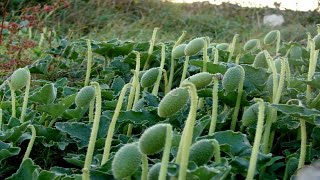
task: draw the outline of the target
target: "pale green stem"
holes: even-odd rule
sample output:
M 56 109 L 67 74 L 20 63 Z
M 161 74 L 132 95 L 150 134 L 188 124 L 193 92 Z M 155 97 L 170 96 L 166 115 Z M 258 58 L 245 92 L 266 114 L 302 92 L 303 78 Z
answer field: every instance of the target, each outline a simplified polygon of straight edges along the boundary
M 183 65 L 183 70 L 181 78 L 180 85 L 181 85 L 184 80 L 185 80 L 188 68 L 189 60 L 189 56 L 186 56 L 185 58 L 184 67 Z
M 142 155 L 142 169 L 141 180 L 147 180 L 148 172 L 148 160 L 147 155 L 143 154 Z
M 302 168 L 304 165 L 305 164 L 306 150 L 307 146 L 306 148 L 307 139 L 306 126 L 305 121 L 304 119 L 300 119 L 301 136 L 301 147 L 299 160 L 298 169 Z
M 239 36 L 239 34 L 235 34 L 232 41 L 231 45 L 229 47 L 229 51 L 230 53 L 228 58 L 228 62 L 232 62 L 231 61 L 234 51 L 236 42 Z
M 214 147 L 214 151 L 215 161 L 217 163 L 221 163 L 220 147 L 220 146 L 217 140 L 213 139 L 211 140 Z
M 173 49 L 180 44 L 181 44 L 182 41 L 186 34 L 186 31 L 182 31 L 182 34 L 176 42 L 173 47 L 171 53 L 171 57 L 170 72 L 169 76 L 168 85 L 166 86 L 166 90 L 164 91 L 169 92 L 171 90 L 173 81 L 174 72 L 175 62 L 173 56 Z
M 212 99 L 212 110 L 211 121 L 209 131 L 209 135 L 213 135 L 214 131 L 215 132 L 217 120 L 218 112 L 218 91 L 219 83 L 218 78 L 215 74 L 213 77 L 213 81 L 214 85 L 213 84 Z
M 216 48 L 214 48 L 214 62 L 212 63 L 217 64 L 218 64 L 219 54 L 219 50 Z
M 239 64 L 239 59 L 240 61 L 241 54 L 238 54 L 236 57 L 235 64 Z
M 8 82 L 10 88 L 11 94 L 12 103 L 11 101 L 12 109 L 12 115 L 11 116 L 15 118 L 16 116 L 16 100 L 15 91 L 12 86 L 10 82 Z
M 164 87 L 165 87 L 164 91 L 164 95 L 165 95 L 169 92 L 168 89 L 169 88 L 165 88 L 168 86 L 168 78 L 167 73 L 165 69 L 162 69 L 163 76 L 164 82 Z
M 3 112 L 0 106 L 0 131 L 2 131 L 2 117 L 3 119 L 2 115 L 3 117 Z
M 98 132 L 100 119 L 101 115 L 101 102 L 102 104 L 101 95 L 101 90 L 100 85 L 96 82 L 92 82 L 91 85 L 93 85 L 95 88 L 96 101 L 95 112 L 94 120 L 90 137 L 87 151 L 85 161 L 84 166 L 82 170 L 83 174 L 82 175 L 82 180 L 88 180 L 90 179 L 90 175 L 89 173 L 94 151 L 95 144 Z
M 29 27 L 28 30 L 28 35 L 29 39 L 32 39 L 32 27 Z
M 320 34 L 320 24 L 315 25 L 317 26 L 317 33 Z
M 21 114 L 21 118 L 20 116 L 21 122 L 24 122 L 25 120 L 26 111 L 28 102 L 30 87 L 31 77 L 29 69 L 26 68 L 26 69 L 28 73 L 28 79 L 26 83 L 25 94 L 24 96 L 22 109 Z
M 205 40 L 203 51 L 203 67 L 202 72 L 207 72 L 207 65 L 208 57 L 207 52 L 208 46 L 208 42 L 209 41 Z
M 277 30 L 277 39 L 276 50 L 276 54 L 278 54 L 280 47 L 281 43 L 280 45 L 281 39 L 281 34 L 279 30 Z
M 243 92 L 243 86 L 245 78 L 245 72 L 243 68 L 239 65 L 240 68 L 242 72 L 242 75 L 241 80 L 238 87 L 238 93 L 236 102 L 236 106 L 235 106 L 232 118 L 231 125 L 231 130 L 234 131 L 235 131 L 237 120 L 239 112 L 241 100 Z
M 84 86 L 88 86 L 90 78 L 91 71 L 92 61 L 92 53 L 91 42 L 88 38 L 86 41 L 87 41 L 87 65 L 86 74 Z
M 278 83 L 278 76 L 277 72 L 273 59 L 267 51 L 265 49 L 264 53 L 266 57 L 267 62 L 270 70 L 271 70 L 273 77 L 273 85 L 272 100 L 274 102 L 276 95 Z
M 129 86 L 133 84 L 128 83 L 122 88 L 117 104 L 115 111 L 110 124 L 109 127 L 104 149 L 101 165 L 105 164 L 106 163 L 108 159 L 110 154 L 111 144 L 115 128 L 116 122 L 118 118 L 121 108 L 124 98 L 126 92 Z
M 162 70 L 164 69 L 165 59 L 165 46 L 162 42 L 161 44 L 161 57 L 160 68 L 158 76 L 155 84 L 152 91 L 152 94 L 156 96 L 158 95 L 159 88 L 162 76 Z
M 320 92 L 319 92 L 315 99 L 310 103 L 310 107 L 313 108 L 316 106 L 320 99 Z
M 265 109 L 264 102 L 261 98 L 254 98 L 254 102 L 255 101 L 259 103 L 259 108 L 258 119 L 255 136 L 254 141 L 254 142 L 250 159 L 249 167 L 247 175 L 246 180 L 253 180 L 256 167 L 257 160 L 258 156 L 260 143 L 262 135 L 263 130 L 264 118 L 264 113 Z
M 185 135 L 183 137 L 180 142 L 181 144 L 183 141 L 182 147 L 183 148 L 178 150 L 178 155 L 180 150 L 181 151 L 181 157 L 179 173 L 179 180 L 185 180 L 186 178 L 188 163 L 189 159 L 190 147 L 192 143 L 193 132 L 196 118 L 197 106 L 198 96 L 196 87 L 191 83 L 184 83 L 183 82 L 182 87 L 186 87 L 189 89 L 189 93 L 191 98 L 191 102 L 189 114 L 184 128 Z
M 94 98 L 90 101 L 89 110 L 89 122 L 93 122 L 94 116 L 94 108 L 95 98 Z
M 290 81 L 291 77 L 290 66 L 288 59 L 286 57 L 286 65 L 285 63 L 286 67 L 286 71 L 285 69 L 286 73 L 286 78 L 287 86 L 290 87 Z
M 167 170 L 168 165 L 170 156 L 170 152 L 172 141 L 172 127 L 169 123 L 167 126 L 166 133 L 166 140 L 165 145 L 161 162 L 161 167 L 159 175 L 159 180 L 166 180 Z
M 28 144 L 27 149 L 22 160 L 22 161 L 28 158 L 29 158 L 30 152 L 31 154 L 32 147 L 33 147 L 36 136 L 36 131 L 33 125 L 28 125 L 28 128 L 32 129 L 31 130 L 31 138 Z
M 287 59 L 283 58 L 281 58 L 281 67 L 280 76 L 279 83 L 276 94 L 275 99 L 273 103 L 276 104 L 278 104 L 280 100 L 284 85 L 285 75 L 286 69 Z
M 318 58 L 319 50 L 316 50 L 315 52 L 315 42 L 312 40 L 310 40 L 310 52 L 309 67 L 307 79 L 309 81 L 311 81 L 316 70 L 317 58 Z M 310 103 L 312 96 L 312 90 L 310 85 L 307 85 L 306 98 L 307 104 L 311 104 Z
M 150 39 L 150 44 L 148 52 L 148 56 L 146 62 L 145 62 L 143 70 L 145 70 L 149 68 L 149 66 L 150 56 L 152 55 L 155 42 L 156 38 L 157 31 L 160 29 L 157 27 L 155 28 L 154 28 L 151 40 Z
M 44 40 L 44 33 L 42 33 L 40 34 L 40 38 L 39 42 L 38 47 L 41 48 Z
M 311 37 L 311 33 L 309 32 L 305 33 L 307 34 L 307 41 L 308 39 L 307 44 L 307 48 L 305 49 L 310 50 L 310 41 L 312 38 Z

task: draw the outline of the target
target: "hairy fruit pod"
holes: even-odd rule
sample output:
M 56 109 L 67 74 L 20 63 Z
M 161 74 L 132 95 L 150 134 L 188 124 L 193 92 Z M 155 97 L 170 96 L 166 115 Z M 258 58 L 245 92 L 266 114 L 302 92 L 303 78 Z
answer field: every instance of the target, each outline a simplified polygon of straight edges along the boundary
M 241 81 L 243 74 L 243 72 L 239 66 L 236 66 L 229 68 L 224 75 L 222 81 L 222 85 L 224 89 L 228 92 L 229 92 L 233 91 L 237 89 Z
M 21 89 L 25 86 L 26 86 L 28 79 L 29 81 L 30 75 L 30 74 L 27 69 L 23 68 L 20 68 L 15 71 L 14 72 L 11 77 L 11 85 L 13 89 L 13 90 L 17 90 Z
M 243 49 L 247 52 L 248 52 L 254 49 L 258 44 L 258 40 L 256 39 L 252 39 L 248 41 L 247 41 L 244 46 Z
M 153 85 L 154 85 L 160 72 L 160 68 L 159 67 L 155 67 L 153 68 L 152 68 L 146 71 L 142 76 L 140 81 L 141 85 L 143 88 L 152 86 Z
M 90 86 L 86 86 L 84 87 L 80 90 L 76 96 L 75 100 L 75 104 L 79 107 L 84 107 L 90 104 L 90 101 L 94 98 L 95 94 L 95 90 L 94 87 Z
M 187 102 L 189 98 L 189 93 L 187 89 L 179 87 L 179 88 L 174 89 L 172 90 L 160 101 L 158 109 L 158 115 L 161 117 L 167 117 L 172 115 L 181 109 Z
M 211 141 L 207 139 L 203 139 L 198 141 L 191 146 L 190 151 L 189 160 L 194 162 L 199 166 L 206 164 L 212 158 L 214 154 L 214 147 Z
M 184 83 L 189 82 L 193 83 L 196 87 L 197 89 L 201 89 L 208 85 L 212 82 L 213 74 L 211 74 L 207 72 L 201 72 L 189 77 L 182 82 Z
M 179 58 L 185 55 L 184 51 L 187 45 L 188 44 L 181 44 L 177 46 L 172 50 L 172 56 L 175 60 L 175 58 Z
M 258 68 L 266 68 L 266 70 L 269 66 L 264 52 L 262 52 L 264 51 L 260 52 L 257 54 L 253 63 L 253 67 Z
M 141 136 L 139 140 L 139 148 L 142 153 L 146 155 L 150 155 L 158 153 L 162 151 L 165 145 L 166 138 L 167 124 L 157 124 L 145 130 Z
M 196 38 L 192 40 L 186 45 L 184 52 L 186 56 L 189 56 L 194 55 L 201 51 L 203 49 L 205 42 L 203 38 Z
M 265 44 L 269 45 L 273 43 L 277 40 L 277 36 L 278 36 L 277 30 L 272 30 L 274 31 L 270 31 L 269 34 L 268 32 L 264 38 L 264 44 Z

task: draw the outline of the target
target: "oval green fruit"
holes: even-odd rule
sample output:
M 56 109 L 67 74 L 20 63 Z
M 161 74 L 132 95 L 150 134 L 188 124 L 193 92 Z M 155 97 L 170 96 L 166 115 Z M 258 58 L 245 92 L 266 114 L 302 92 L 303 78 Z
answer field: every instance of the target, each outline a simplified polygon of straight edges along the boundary
M 269 34 L 268 32 L 264 38 L 264 44 L 265 44 L 269 45 L 273 43 L 277 40 L 278 36 L 278 31 L 276 30 L 272 30 L 274 31 L 270 31 Z
M 145 70 L 143 71 L 139 71 L 138 78 L 141 79 L 143 75 L 146 71 Z
M 142 153 L 146 155 L 150 155 L 158 153 L 162 151 L 164 147 L 166 138 L 167 124 L 157 124 L 145 130 L 143 134 L 141 136 L 139 140 L 139 148 Z
M 187 44 L 187 46 L 185 48 L 184 52 L 186 56 L 189 56 L 194 55 L 201 51 L 203 49 L 205 42 L 206 41 L 202 38 L 196 38 L 192 40 Z
M 315 43 L 315 50 L 316 50 L 320 49 L 320 34 L 317 34 L 313 39 Z
M 247 108 L 244 112 L 242 116 L 242 125 L 246 127 L 249 126 L 256 126 L 257 124 L 259 109 L 259 103 L 254 103 L 256 104 L 253 104 Z M 265 108 L 265 116 L 266 114 L 267 108 Z M 266 102 L 265 105 L 266 107 Z
M 149 170 L 147 178 L 149 180 L 158 180 L 159 178 L 160 171 L 161 167 L 161 163 L 157 163 L 153 165 Z
M 27 81 L 29 81 L 30 75 L 30 71 L 25 68 L 20 68 L 15 71 L 14 72 L 11 76 L 11 85 L 13 89 L 13 90 L 17 90 L 22 89 L 25 85 L 26 87 Z
M 213 74 L 211 74 L 207 72 L 201 72 L 189 77 L 182 82 L 184 83 L 189 82 L 193 83 L 196 87 L 197 89 L 201 89 L 208 85 L 212 82 Z
M 155 67 L 153 68 L 152 68 L 146 71 L 142 76 L 140 81 L 141 85 L 143 88 L 152 86 L 153 85 L 154 85 L 160 72 L 160 68 L 159 67 Z
M 252 39 L 248 41 L 247 41 L 244 46 L 243 49 L 247 52 L 251 51 L 252 50 L 256 47 L 257 47 L 258 43 L 258 39 Z
M 94 98 L 95 94 L 95 89 L 91 86 L 86 86 L 84 87 L 80 90 L 76 96 L 75 100 L 75 104 L 79 107 L 84 107 L 90 104 L 90 101 Z
M 137 143 L 131 143 L 123 146 L 117 151 L 112 162 L 112 170 L 113 176 L 117 179 L 121 179 L 130 176 L 135 173 L 138 169 L 140 165 L 142 156 L 137 145 Z
M 266 57 L 263 51 L 261 52 L 260 52 L 257 54 L 253 63 L 253 67 L 258 68 L 265 68 L 267 69 L 269 67 L 267 61 Z
M 278 58 L 274 60 L 275 68 L 276 66 L 277 73 L 280 73 L 281 71 L 281 60 L 282 59 Z
M 290 55 L 289 53 L 290 57 L 290 58 L 297 59 L 301 59 L 302 55 L 302 48 L 299 46 L 295 46 L 291 48 L 290 51 Z
M 234 90 L 238 89 L 238 87 L 241 81 L 243 76 L 243 72 L 241 68 L 237 65 L 237 66 L 232 67 L 227 70 L 223 77 L 222 81 L 222 85 L 224 89 L 228 92 L 234 91 Z
M 187 102 L 189 98 L 189 93 L 187 89 L 179 87 L 180 88 L 177 88 L 172 90 L 160 101 L 158 109 L 158 115 L 161 117 L 167 117 L 172 115 L 181 109 Z
M 229 47 L 229 44 L 227 43 L 221 43 L 216 46 L 216 47 L 218 50 L 227 51 Z
M 185 56 L 185 55 L 184 51 L 187 45 L 188 44 L 181 44 L 177 46 L 172 50 L 172 57 L 175 58 L 179 58 L 183 56 Z
M 206 139 L 202 139 L 193 144 L 190 149 L 189 161 L 193 161 L 194 162 L 199 166 L 206 164 L 212 158 L 214 154 L 214 148 L 213 144 L 210 140 Z

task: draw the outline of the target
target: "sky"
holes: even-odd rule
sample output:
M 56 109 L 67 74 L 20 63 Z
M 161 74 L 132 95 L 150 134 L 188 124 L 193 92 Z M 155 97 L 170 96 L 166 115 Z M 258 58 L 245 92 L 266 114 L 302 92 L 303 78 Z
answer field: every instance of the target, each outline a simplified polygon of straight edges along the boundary
M 172 0 L 170 1 L 177 2 L 185 2 L 189 3 L 197 1 L 201 2 L 204 1 L 208 1 L 213 4 L 220 4 L 223 2 L 229 2 L 235 4 L 239 4 L 243 6 L 250 7 L 266 7 L 264 6 L 274 7 L 274 3 L 281 3 L 280 8 L 281 9 L 288 9 L 302 11 L 315 10 L 318 6 L 318 0 Z

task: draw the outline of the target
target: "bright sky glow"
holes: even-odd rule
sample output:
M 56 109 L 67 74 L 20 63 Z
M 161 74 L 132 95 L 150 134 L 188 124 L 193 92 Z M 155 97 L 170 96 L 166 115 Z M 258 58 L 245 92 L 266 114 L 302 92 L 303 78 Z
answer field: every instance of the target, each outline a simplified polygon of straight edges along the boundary
M 233 4 L 238 4 L 242 6 L 249 7 L 267 7 L 265 6 L 271 7 L 275 7 L 273 3 L 281 3 L 280 8 L 281 9 L 288 9 L 293 10 L 304 11 L 313 10 L 318 8 L 318 0 L 172 0 L 170 1 L 177 2 L 183 2 L 187 3 L 198 2 L 209 1 L 210 3 L 219 5 L 223 2 L 229 2 Z

